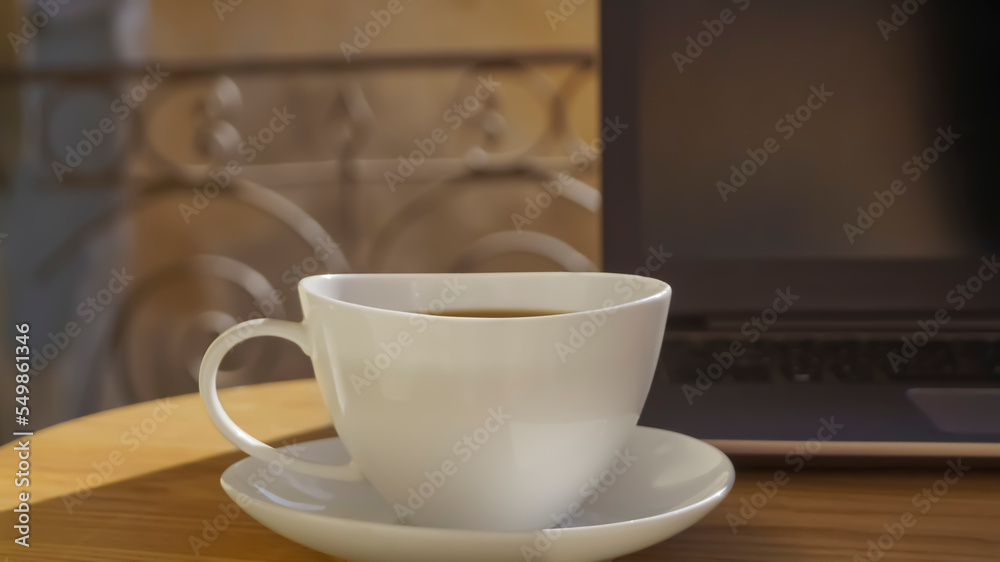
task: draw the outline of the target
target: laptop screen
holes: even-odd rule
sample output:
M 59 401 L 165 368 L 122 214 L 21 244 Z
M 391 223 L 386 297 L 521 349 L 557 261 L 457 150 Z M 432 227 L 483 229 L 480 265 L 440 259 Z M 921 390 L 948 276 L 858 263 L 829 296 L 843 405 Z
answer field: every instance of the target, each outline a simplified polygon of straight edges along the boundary
M 645 248 L 662 246 L 680 260 L 818 260 L 828 263 L 980 259 L 1000 249 L 1000 192 L 997 187 L 1000 122 L 995 99 L 997 72 L 993 7 L 986 2 L 717 0 L 709 3 L 641 1 L 631 4 L 634 44 L 627 50 L 609 43 L 626 34 L 605 33 L 605 68 L 631 53 L 634 59 L 630 86 L 605 77 L 605 117 L 614 119 L 619 108 L 636 124 L 632 146 L 609 144 L 605 191 L 610 206 L 616 206 L 616 150 L 635 150 L 637 233 L 632 242 Z M 635 107 L 613 102 L 626 90 Z M 614 263 L 617 248 L 608 247 L 606 253 Z

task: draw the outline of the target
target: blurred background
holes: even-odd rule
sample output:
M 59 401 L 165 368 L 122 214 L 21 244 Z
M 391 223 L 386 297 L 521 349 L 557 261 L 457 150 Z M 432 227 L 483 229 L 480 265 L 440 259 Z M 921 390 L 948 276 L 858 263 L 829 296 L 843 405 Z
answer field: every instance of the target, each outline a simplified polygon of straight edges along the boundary
M 15 324 L 30 323 L 32 358 L 32 429 L 127 403 L 197 391 L 196 370 L 207 345 L 228 326 L 252 317 L 302 318 L 294 286 L 303 276 L 330 272 L 600 270 L 600 155 L 593 142 L 600 132 L 597 2 L 443 0 L 418 4 L 409 0 L 299 1 L 280 5 L 262 0 L 25 0 L 0 3 L 0 26 L 9 44 L 0 48 L 0 298 L 6 340 L 13 341 Z M 308 360 L 291 346 L 266 339 L 229 356 L 221 381 L 226 385 L 311 376 Z M 0 346 L 3 396 L 13 396 L 12 345 Z M 0 427 L 11 431 L 12 420 L 2 416 Z

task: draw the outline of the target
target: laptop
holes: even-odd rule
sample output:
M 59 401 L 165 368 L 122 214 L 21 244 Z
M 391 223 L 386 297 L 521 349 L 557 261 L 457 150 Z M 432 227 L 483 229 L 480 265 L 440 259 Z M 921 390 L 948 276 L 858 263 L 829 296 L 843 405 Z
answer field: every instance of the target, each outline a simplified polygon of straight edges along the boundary
M 991 5 L 985 2 L 720 0 L 709 2 L 636 1 L 602 3 L 602 112 L 623 134 L 603 145 L 603 241 L 605 270 L 657 276 L 671 284 L 674 292 L 662 354 L 640 424 L 678 431 L 712 442 L 731 455 L 803 462 L 813 458 L 1000 458 L 1000 190 L 997 183 L 1000 146 L 997 92 L 997 46 Z

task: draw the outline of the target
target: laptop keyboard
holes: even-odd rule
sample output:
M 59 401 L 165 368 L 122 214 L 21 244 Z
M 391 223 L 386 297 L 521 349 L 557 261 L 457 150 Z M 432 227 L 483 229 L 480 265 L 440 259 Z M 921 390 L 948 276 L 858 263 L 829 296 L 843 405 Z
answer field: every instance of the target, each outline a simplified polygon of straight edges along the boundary
M 889 353 L 894 352 L 904 359 L 901 340 L 760 340 L 751 344 L 742 339 L 679 340 L 664 340 L 657 375 L 679 384 L 695 383 L 701 371 L 718 382 L 777 382 L 800 383 L 823 382 L 908 382 L 952 380 L 1000 382 L 1000 341 L 973 340 L 929 341 L 905 362 L 890 360 Z M 728 353 L 734 340 L 743 343 L 744 352 L 739 358 Z

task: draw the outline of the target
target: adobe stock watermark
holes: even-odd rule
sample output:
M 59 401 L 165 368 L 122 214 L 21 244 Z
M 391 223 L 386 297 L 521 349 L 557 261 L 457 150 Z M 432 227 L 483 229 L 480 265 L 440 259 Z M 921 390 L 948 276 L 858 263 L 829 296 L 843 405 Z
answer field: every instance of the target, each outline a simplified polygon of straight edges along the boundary
M 20 33 L 8 32 L 7 37 L 15 54 L 19 54 L 21 49 L 37 36 L 40 30 L 48 25 L 52 19 L 56 17 L 64 6 L 75 0 L 37 0 L 38 9 L 28 16 L 23 16 L 20 20 L 21 25 L 19 29 Z
M 199 215 L 224 189 L 229 187 L 233 178 L 238 176 L 244 171 L 241 162 L 236 159 L 230 159 L 225 165 L 207 172 L 210 180 L 201 187 L 192 189 L 193 194 L 190 204 L 184 203 L 178 204 L 178 210 L 186 226 L 191 223 L 191 217 Z M 266 126 L 262 127 L 256 134 L 248 136 L 237 145 L 237 153 L 242 156 L 243 164 L 250 164 L 269 145 L 273 142 L 278 133 L 282 132 L 298 116 L 288 111 L 287 106 L 283 106 L 280 110 L 276 107 L 271 110 L 273 115 Z
M 746 149 L 746 154 L 750 157 L 741 162 L 738 168 L 736 164 L 730 166 L 731 173 L 729 177 L 729 184 L 722 180 L 715 183 L 723 202 L 727 202 L 730 195 L 736 192 L 767 163 L 769 156 L 778 152 L 781 146 L 774 137 L 769 137 L 762 142 L 762 147 Z M 782 134 L 782 139 L 789 141 L 803 125 L 835 95 L 832 91 L 827 91 L 824 83 L 818 87 L 814 85 L 810 87 L 810 94 L 807 98 L 805 103 L 775 122 L 774 128 L 776 132 Z
M 332 256 L 337 246 L 328 235 L 323 235 L 316 238 L 316 243 L 313 248 L 313 254 L 306 257 L 299 263 L 291 266 L 282 273 L 281 278 L 287 285 L 286 289 L 274 288 L 264 296 L 253 301 L 253 308 L 246 317 L 236 316 L 232 318 L 233 325 L 237 325 L 245 321 L 253 321 L 271 317 L 274 312 L 288 300 L 285 290 L 294 291 L 299 281 L 319 269 L 319 264 Z M 248 330 L 243 332 L 240 342 L 253 332 Z
M 321 264 L 338 253 L 338 245 L 327 233 L 316 237 L 312 255 L 307 256 L 300 262 L 291 266 L 282 272 L 280 278 L 289 290 L 294 290 L 301 280 L 318 272 L 321 268 Z
M 435 153 L 438 148 L 448 140 L 448 132 L 442 127 L 435 127 L 426 138 L 413 140 L 417 148 L 406 155 L 397 155 L 397 164 L 395 172 L 387 169 L 383 175 L 390 192 L 394 193 L 398 185 L 406 181 L 429 158 Z M 481 107 L 482 103 L 492 96 L 503 83 L 494 80 L 492 73 L 485 76 L 479 76 L 473 92 L 460 101 L 455 103 L 442 113 L 442 119 L 452 131 L 458 130 L 466 120 Z
M 906 511 L 893 521 L 883 524 L 884 533 L 866 542 L 867 549 L 863 554 L 856 554 L 851 558 L 852 562 L 876 562 L 880 560 L 905 537 L 906 533 L 918 523 L 918 515 L 926 515 L 949 491 L 951 486 L 957 484 L 973 467 L 963 464 L 961 458 L 950 460 L 946 463 L 947 468 L 941 478 L 936 480 L 928 487 L 924 488 L 912 497 L 911 504 L 916 511 Z
M 885 41 L 889 41 L 891 32 L 899 31 L 900 27 L 906 24 L 911 16 L 915 15 L 921 6 L 927 2 L 927 0 L 905 0 L 899 4 L 892 4 L 891 9 L 891 13 L 888 20 L 882 19 L 877 20 L 876 24 Z
M 109 307 L 119 294 L 123 293 L 136 277 L 127 273 L 126 268 L 112 269 L 111 274 L 104 287 L 83 299 L 76 307 L 77 319 L 67 321 L 62 330 L 47 333 L 48 342 L 43 345 L 40 350 L 32 349 L 30 374 L 34 376 L 45 370 L 70 344 L 77 337 L 81 334 L 84 327 L 91 324 L 99 314 Z
M 364 389 L 372 385 L 392 365 L 395 360 L 399 359 L 428 328 L 431 322 L 435 321 L 439 318 L 425 313 L 439 313 L 447 309 L 449 305 L 454 304 L 469 287 L 460 283 L 458 277 L 444 280 L 444 286 L 437 297 L 418 309 L 419 314 L 410 315 L 408 320 L 409 328 L 401 330 L 394 339 L 379 344 L 380 351 L 373 356 L 364 360 L 361 374 L 354 373 L 350 374 L 349 379 L 356 395 L 360 396 Z
M 604 300 L 600 309 L 593 310 L 586 312 L 585 317 L 579 324 L 569 328 L 565 339 L 554 342 L 554 351 L 563 364 L 567 363 L 570 356 L 578 352 L 606 324 L 608 317 L 614 314 L 617 310 L 616 306 L 630 301 L 638 289 L 642 288 L 642 283 L 632 277 L 616 281 L 614 288 L 615 294 L 619 296 L 618 300 L 610 298 Z M 633 275 L 648 277 L 660 269 L 673 254 L 664 252 L 662 244 L 657 248 L 650 245 L 644 266 L 637 268 Z
M 615 456 L 609 467 L 596 476 L 591 478 L 579 488 L 579 499 L 570 503 L 563 512 L 550 514 L 555 526 L 535 531 L 535 540 L 530 544 L 521 545 L 520 551 L 526 562 L 542 557 L 561 536 L 562 530 L 571 527 L 575 521 L 584 515 L 586 506 L 594 504 L 604 494 L 618 482 L 620 477 L 626 473 L 641 458 L 631 455 L 628 449 L 615 451 Z
M 557 7 L 558 11 L 549 9 L 544 12 L 545 17 L 550 26 L 553 31 L 557 30 L 557 25 L 566 21 L 575 14 L 578 8 L 589 0 L 561 0 Z
M 557 199 L 562 196 L 566 188 L 572 183 L 577 181 L 571 173 L 584 173 L 593 162 L 599 158 L 609 144 L 620 138 L 623 132 L 629 128 L 628 124 L 621 122 L 619 115 L 613 118 L 605 118 L 600 134 L 588 144 L 584 144 L 579 148 L 569 155 L 569 160 L 574 166 L 573 171 L 567 170 L 561 171 L 551 180 L 541 182 L 543 190 L 535 195 L 525 197 L 525 207 L 522 213 L 513 213 L 509 216 L 517 232 L 521 233 L 525 227 L 530 225 L 541 216 L 542 212 L 549 207 Z
M 405 6 L 401 0 L 389 0 L 384 8 L 370 11 L 371 18 L 363 24 L 354 26 L 354 35 L 351 42 L 341 41 L 340 48 L 347 62 L 352 62 L 352 57 L 359 54 L 371 44 L 392 22 L 396 16 L 403 12 Z
M 201 533 L 197 535 L 193 534 L 188 536 L 188 544 L 195 557 L 200 557 L 202 551 L 216 541 L 242 513 L 241 508 L 245 508 L 249 504 L 250 498 L 244 494 L 237 494 L 237 500 L 218 504 L 219 514 L 209 519 L 203 519 Z M 265 467 L 260 467 L 247 478 L 247 484 L 251 487 L 259 490 L 266 491 L 268 486 L 284 473 L 286 467 L 299 458 L 306 447 L 293 440 L 290 444 L 282 441 L 278 459 L 270 461 Z
M 93 152 L 115 133 L 120 123 L 125 122 L 153 90 L 157 89 L 163 80 L 171 74 L 160 69 L 160 63 L 154 67 L 150 65 L 145 66 L 146 73 L 136 86 L 123 93 L 112 101 L 109 109 L 117 118 L 117 122 L 109 117 L 102 118 L 93 129 L 85 128 L 81 130 L 82 139 L 72 146 L 65 145 L 66 155 L 62 161 L 54 160 L 50 165 L 58 182 L 62 182 L 66 174 L 74 172 Z
M 155 433 L 157 429 L 173 415 L 179 407 L 171 403 L 170 398 L 156 399 L 154 407 L 150 415 L 123 431 L 119 440 L 124 449 L 114 449 L 106 457 L 90 463 L 94 470 L 82 478 L 76 478 L 77 491 L 62 496 L 63 505 L 70 514 L 86 500 L 93 495 L 93 490 L 105 484 L 117 469 L 125 463 L 129 454 L 133 453 Z
M 874 224 L 876 219 L 881 217 L 894 205 L 897 196 L 903 195 L 906 191 L 908 186 L 900 179 L 895 179 L 890 184 L 888 190 L 872 192 L 874 200 L 865 207 L 857 207 L 858 215 L 855 223 L 845 222 L 842 227 L 849 242 L 853 245 L 858 237 L 866 233 Z M 923 150 L 920 154 L 912 156 L 902 164 L 901 171 L 909 179 L 911 184 L 916 183 L 930 168 L 939 159 L 941 154 L 947 151 L 961 135 L 953 132 L 950 125 L 947 129 L 940 127 L 936 130 L 938 134 L 929 146 Z
M 683 53 L 675 50 L 672 54 L 672 58 L 680 74 L 684 72 L 684 65 L 691 64 L 723 34 L 726 25 L 734 23 L 736 19 L 736 13 L 731 9 L 722 9 L 717 19 L 701 21 L 705 30 L 686 37 L 686 45 Z M 741 12 L 746 10 L 750 4 L 750 0 L 731 0 L 733 4 L 736 4 Z
M 730 343 L 729 348 L 721 353 L 717 352 L 712 353 L 713 362 L 704 369 L 696 369 L 697 375 L 694 386 L 686 383 L 682 386 L 682 390 L 689 405 L 693 405 L 695 396 L 701 396 L 733 366 L 735 359 L 741 356 L 747 351 L 743 341 L 735 340 Z M 801 296 L 792 294 L 790 286 L 783 290 L 779 289 L 775 291 L 776 297 L 769 308 L 764 309 L 759 316 L 755 316 L 743 324 L 740 331 L 750 344 L 754 343 L 775 324 L 780 315 L 788 311 Z
M 899 351 L 889 351 L 886 356 L 894 373 L 898 373 L 901 367 L 913 359 L 920 350 L 945 326 L 952 320 L 947 307 L 943 307 L 936 310 L 930 318 L 917 321 L 918 329 L 909 336 L 900 337 L 901 345 Z M 1000 270 L 1000 264 L 995 253 L 988 258 L 984 255 L 980 260 L 982 264 L 975 273 L 962 283 L 956 284 L 955 288 L 949 291 L 944 299 L 950 304 L 953 312 L 961 311 L 982 290 L 986 283 L 994 278 Z
M 786 465 L 791 470 L 782 469 L 776 470 L 768 480 L 758 480 L 757 485 L 758 490 L 747 496 L 740 497 L 740 506 L 738 510 L 727 513 L 726 518 L 734 535 L 739 533 L 739 527 L 745 526 L 764 509 L 780 490 L 790 482 L 792 474 L 800 472 L 812 458 L 819 454 L 825 443 L 834 439 L 838 433 L 845 425 L 836 422 L 834 416 L 828 418 L 820 418 L 820 425 L 814 437 L 810 437 L 804 444 L 798 444 L 792 447 L 784 457 Z
M 412 517 L 430 501 L 460 469 L 467 462 L 490 441 L 491 437 L 505 426 L 512 416 L 503 412 L 502 407 L 488 409 L 484 423 L 454 443 L 452 450 L 457 460 L 445 459 L 438 468 L 424 472 L 424 480 L 415 486 L 408 489 L 409 495 L 405 505 L 397 502 L 392 506 L 399 522 L 405 525 L 407 517 Z

